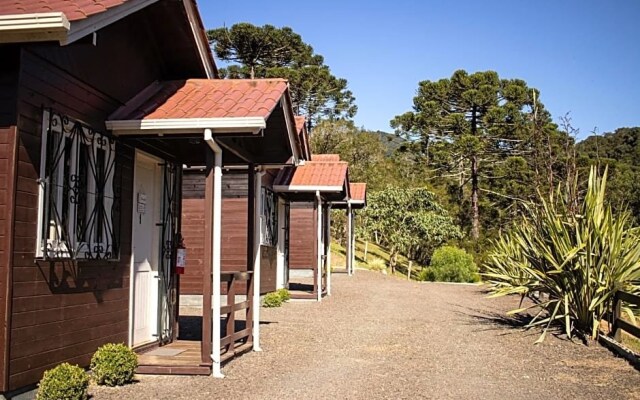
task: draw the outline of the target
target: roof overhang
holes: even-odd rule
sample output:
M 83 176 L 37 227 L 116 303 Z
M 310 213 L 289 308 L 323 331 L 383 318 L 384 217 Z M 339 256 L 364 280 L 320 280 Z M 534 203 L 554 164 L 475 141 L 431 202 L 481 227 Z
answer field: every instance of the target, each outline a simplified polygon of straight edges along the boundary
M 344 186 L 327 186 L 287 185 L 274 185 L 273 188 L 274 192 L 281 193 L 313 193 L 317 192 L 326 193 L 340 193 L 344 191 Z
M 31 42 L 38 41 L 51 40 L 63 42 L 67 38 L 71 25 L 64 13 L 60 12 L 52 12 L 50 13 L 20 14 L 8 15 L 0 15 L 0 43 Z
M 122 4 L 109 8 L 102 12 L 91 15 L 87 18 L 70 21 L 63 12 L 56 12 L 21 14 L 0 15 L 0 43 L 15 43 L 56 41 L 63 45 L 68 45 L 113 23 L 155 3 L 160 0 L 130 0 Z M 202 21 L 196 6 L 192 0 L 182 0 L 186 12 L 200 58 L 208 78 L 213 78 L 219 76 L 213 59 Z
M 70 44 L 158 1 L 159 0 L 132 0 L 88 17 L 70 22 L 65 14 L 61 12 L 4 15 L 0 17 L 0 43 L 14 43 L 44 41 L 57 41 L 62 45 Z
M 266 128 L 266 120 L 261 117 L 229 117 L 227 118 L 200 118 L 168 119 L 116 120 L 106 121 L 106 128 L 111 130 L 115 136 L 142 135 L 191 134 L 208 129 L 217 134 L 249 133 L 257 136 L 262 130 Z

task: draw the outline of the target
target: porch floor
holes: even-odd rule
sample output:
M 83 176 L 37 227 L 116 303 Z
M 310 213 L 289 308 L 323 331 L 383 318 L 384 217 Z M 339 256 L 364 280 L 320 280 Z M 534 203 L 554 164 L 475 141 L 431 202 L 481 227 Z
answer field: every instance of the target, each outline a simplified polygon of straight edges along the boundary
M 153 349 L 138 356 L 139 368 L 135 371 L 140 374 L 169 374 L 192 375 L 210 375 L 211 371 L 211 365 L 202 364 L 201 359 L 201 341 L 178 340 L 163 346 Z

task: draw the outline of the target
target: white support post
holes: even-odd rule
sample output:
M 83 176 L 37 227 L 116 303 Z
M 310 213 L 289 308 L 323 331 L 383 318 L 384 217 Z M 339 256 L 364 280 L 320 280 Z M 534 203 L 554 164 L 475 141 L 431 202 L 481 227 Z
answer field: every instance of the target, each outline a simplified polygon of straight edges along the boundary
M 262 187 L 262 179 L 264 172 L 260 171 L 256 173 L 255 183 L 254 234 L 254 262 L 253 277 L 254 281 L 253 302 L 252 306 L 253 310 L 253 351 L 258 352 L 263 350 L 260 347 L 260 298 L 261 276 L 261 256 L 260 251 L 261 241 Z
M 346 267 L 348 275 L 351 276 L 353 273 L 353 253 L 352 232 L 353 228 L 352 223 L 352 210 L 351 205 L 349 202 L 347 205 L 347 216 L 346 249 Z
M 322 291 L 322 263 L 323 259 L 322 255 L 323 251 L 323 243 L 322 218 L 322 199 L 319 191 L 316 191 L 316 195 L 317 225 L 317 272 L 316 276 L 317 282 L 317 301 L 321 301 Z
M 355 214 L 352 209 L 351 212 L 351 222 L 350 220 L 351 231 L 351 275 L 355 275 L 355 253 L 356 249 L 355 242 L 355 237 L 354 218 Z
M 284 288 L 286 284 L 285 279 L 286 275 L 285 266 L 285 251 L 284 247 L 285 235 L 285 229 L 284 225 L 286 216 L 285 215 L 285 205 L 284 200 L 279 198 L 278 201 L 278 228 L 277 251 L 276 278 L 276 288 L 279 289 Z
M 214 152 L 214 183 L 213 206 L 213 231 L 212 236 L 213 242 L 212 246 L 213 250 L 212 283 L 213 287 L 212 310 L 212 375 L 217 378 L 225 377 L 221 371 L 221 263 L 221 216 L 222 194 L 222 150 L 214 140 L 210 129 L 206 129 L 204 134 L 205 140 Z
M 331 228 L 330 230 L 331 224 L 331 207 L 330 204 L 327 208 L 326 223 L 327 235 L 326 235 L 328 242 L 326 246 L 327 250 L 326 260 L 327 276 L 327 295 L 330 296 L 331 294 Z

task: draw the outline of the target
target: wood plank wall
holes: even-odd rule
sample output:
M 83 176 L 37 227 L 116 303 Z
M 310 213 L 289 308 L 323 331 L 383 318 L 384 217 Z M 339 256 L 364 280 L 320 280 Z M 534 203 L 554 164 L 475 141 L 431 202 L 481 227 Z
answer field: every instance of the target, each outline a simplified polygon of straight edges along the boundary
M 196 171 L 186 171 L 183 176 L 183 193 L 182 232 L 187 250 L 187 260 L 185 268 L 185 274 L 180 277 L 180 294 L 191 295 L 201 295 L 202 291 L 204 247 L 203 237 L 204 227 L 204 176 L 202 172 Z M 247 271 L 246 251 L 247 233 L 247 190 L 248 178 L 246 174 L 223 174 L 222 233 L 221 271 Z M 276 284 L 276 249 L 262 245 L 261 252 L 262 273 L 261 286 L 262 293 L 275 290 Z M 245 291 L 245 284 L 240 282 L 237 288 L 239 293 Z
M 127 342 L 128 331 L 129 281 L 133 172 L 133 150 L 120 145 L 117 150 L 122 169 L 120 262 L 105 262 L 51 263 L 42 261 L 35 262 L 38 185 L 43 107 L 51 107 L 70 116 L 100 125 L 119 103 L 56 68 L 34 53 L 24 50 L 22 57 L 21 85 L 18 100 L 18 133 L 19 137 L 14 235 L 12 313 L 9 390 L 37 382 L 45 370 L 65 361 L 87 366 L 91 356 L 99 345 L 110 342 Z
M 290 209 L 290 247 L 289 264 L 291 269 L 314 269 L 317 265 L 317 244 L 316 240 L 317 234 L 317 222 L 316 211 L 313 207 L 313 203 L 301 203 L 292 203 Z
M 15 181 L 16 149 L 17 140 L 16 117 L 17 89 L 19 72 L 20 50 L 17 46 L 5 46 L 1 47 L 3 61 L 0 65 L 0 320 L 2 324 L 0 328 L 0 391 L 6 391 L 8 383 L 7 379 L 8 373 L 9 340 L 11 317 L 11 281 L 12 247 L 14 215 L 13 209 Z

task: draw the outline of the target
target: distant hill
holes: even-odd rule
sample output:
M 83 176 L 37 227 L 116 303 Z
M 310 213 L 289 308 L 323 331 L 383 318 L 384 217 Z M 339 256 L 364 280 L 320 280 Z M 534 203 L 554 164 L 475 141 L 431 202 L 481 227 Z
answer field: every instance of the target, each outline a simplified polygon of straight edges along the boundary
M 623 163 L 634 166 L 640 166 L 640 127 L 634 127 L 630 128 L 620 128 L 611 133 L 606 133 L 603 135 L 597 135 L 590 136 L 581 142 L 577 143 L 576 148 L 580 157 L 586 158 L 590 160 L 595 160 L 599 159 L 603 161 L 607 159 L 617 163 Z
M 406 142 L 406 139 L 401 138 L 392 133 L 381 131 L 371 131 L 371 133 L 378 135 L 381 141 L 387 149 L 387 155 L 390 155 L 398 149 L 402 144 Z

